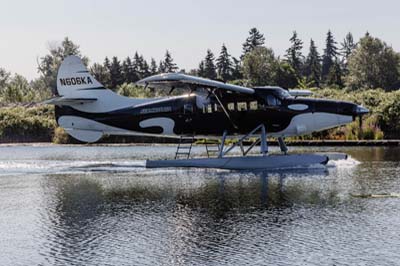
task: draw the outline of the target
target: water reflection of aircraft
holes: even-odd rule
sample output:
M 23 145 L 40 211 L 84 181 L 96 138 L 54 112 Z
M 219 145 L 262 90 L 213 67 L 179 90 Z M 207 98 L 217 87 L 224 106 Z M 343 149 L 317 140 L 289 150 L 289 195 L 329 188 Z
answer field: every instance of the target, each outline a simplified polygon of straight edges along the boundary
M 187 90 L 189 94 L 172 97 L 141 99 L 121 96 L 106 88 L 91 76 L 79 58 L 75 56 L 68 56 L 59 68 L 57 80 L 57 91 L 59 96 L 45 102 L 56 105 L 56 121 L 71 136 L 83 142 L 96 142 L 106 135 L 136 135 L 182 137 L 206 136 L 211 138 L 222 137 L 221 144 L 217 146 L 217 158 L 189 159 L 191 146 L 179 145 L 174 159 L 184 154 L 188 160 L 149 161 L 147 167 L 189 166 L 196 167 L 209 167 L 235 169 L 290 167 L 294 165 L 307 165 L 327 162 L 328 158 L 322 155 L 308 154 L 280 156 L 266 156 L 268 151 L 266 137 L 277 137 L 282 152 L 287 153 L 284 137 L 303 135 L 335 127 L 352 122 L 355 118 L 369 112 L 364 107 L 347 102 L 297 97 L 309 95 L 310 91 L 288 90 L 277 87 L 258 87 L 250 88 L 187 75 L 179 73 L 169 73 L 152 76 L 139 81 L 138 84 L 153 89 L 167 89 L 171 92 L 178 88 Z M 244 157 L 228 157 L 224 156 L 235 147 L 240 147 Z M 262 156 L 245 157 L 250 150 L 259 143 Z M 225 139 L 239 136 L 238 143 L 230 147 L 224 147 Z M 243 141 L 249 137 L 260 136 L 250 147 L 244 148 Z

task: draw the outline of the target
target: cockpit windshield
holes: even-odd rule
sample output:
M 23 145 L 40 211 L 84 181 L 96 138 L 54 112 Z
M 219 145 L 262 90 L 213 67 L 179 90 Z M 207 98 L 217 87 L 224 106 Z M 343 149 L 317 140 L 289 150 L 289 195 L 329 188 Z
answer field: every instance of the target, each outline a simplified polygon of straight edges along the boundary
M 278 97 L 282 99 L 290 98 L 292 97 L 290 93 L 286 90 L 282 89 L 281 89 L 277 91 L 278 93 Z

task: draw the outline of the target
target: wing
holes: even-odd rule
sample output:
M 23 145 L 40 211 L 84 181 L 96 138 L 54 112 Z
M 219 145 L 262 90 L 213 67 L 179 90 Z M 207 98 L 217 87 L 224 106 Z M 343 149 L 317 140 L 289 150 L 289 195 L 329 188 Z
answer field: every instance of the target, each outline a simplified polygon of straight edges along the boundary
M 176 88 L 199 88 L 218 89 L 225 90 L 247 94 L 254 94 L 254 89 L 236 85 L 228 84 L 222 82 L 188 75 L 180 73 L 165 73 L 148 77 L 137 82 L 138 85 L 144 86 L 152 88 L 162 88 L 160 89 L 169 88 L 167 89 Z

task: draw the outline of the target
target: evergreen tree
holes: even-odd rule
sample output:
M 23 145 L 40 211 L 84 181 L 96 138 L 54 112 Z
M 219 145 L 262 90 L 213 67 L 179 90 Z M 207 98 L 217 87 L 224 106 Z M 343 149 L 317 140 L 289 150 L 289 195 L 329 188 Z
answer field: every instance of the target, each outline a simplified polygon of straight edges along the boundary
M 307 77 L 308 81 L 312 83 L 312 86 L 320 87 L 321 75 L 321 60 L 316 46 L 314 42 L 311 38 L 310 44 L 309 53 L 306 59 L 304 72 Z
M 141 61 L 142 59 L 138 53 L 139 52 L 135 52 L 132 62 L 132 69 L 135 74 L 136 75 L 138 80 L 142 78 L 141 71 L 142 65 L 143 63 Z
M 342 57 L 342 63 L 344 74 L 347 75 L 348 73 L 348 59 L 351 54 L 356 47 L 356 43 L 354 42 L 352 34 L 349 32 L 346 36 L 341 45 L 340 53 Z
M 117 89 L 117 86 L 122 84 L 123 82 L 122 68 L 120 62 L 117 57 L 113 57 L 111 62 L 110 69 L 110 89 L 114 89 L 113 90 Z
M 302 68 L 304 59 L 302 54 L 301 51 L 303 47 L 303 42 L 298 38 L 296 30 L 295 32 L 294 30 L 293 35 L 290 39 L 291 44 L 292 43 L 291 47 L 286 50 L 286 57 L 287 61 L 291 66 L 299 78 L 301 75 Z
M 165 73 L 166 71 L 166 69 L 164 65 L 163 61 L 161 61 L 159 62 L 158 71 L 160 73 Z
M 150 65 L 150 74 L 153 75 L 157 74 L 159 72 L 157 71 L 158 67 L 156 61 L 155 62 L 154 58 L 151 58 Z
M 232 57 L 233 64 L 232 71 L 232 80 L 236 80 L 244 78 L 241 70 L 241 61 L 238 59 L 234 57 Z
M 264 35 L 259 32 L 257 28 L 251 28 L 249 32 L 249 36 L 243 44 L 243 55 L 241 56 L 242 60 L 243 58 L 247 53 L 251 52 L 254 48 L 264 45 L 265 41 L 265 39 Z
M 110 71 L 111 65 L 111 63 L 108 57 L 106 57 L 104 61 L 103 66 L 109 71 Z
M 332 66 L 331 67 L 327 77 L 326 80 L 327 85 L 333 85 L 337 87 L 342 88 L 343 86 L 342 75 L 343 75 L 341 67 L 341 65 L 338 59 L 336 59 L 336 60 Z
M 230 56 L 225 45 L 226 44 L 223 44 L 221 49 L 220 56 L 217 58 L 216 63 L 218 78 L 223 79 L 221 80 L 227 81 L 231 79 L 232 78 L 233 66 Z
M 349 32 L 345 37 L 345 38 L 341 44 L 340 54 L 342 55 L 345 62 L 347 62 L 348 59 L 353 50 L 356 48 L 356 44 L 354 41 L 352 33 Z
M 162 66 L 164 70 L 164 72 L 173 73 L 177 71 L 178 69 L 177 65 L 173 62 L 173 59 L 171 55 L 167 49 L 163 62 L 162 61 Z M 160 66 L 161 68 L 161 64 L 160 62 Z
M 103 65 L 96 63 L 90 68 L 90 71 L 93 76 L 97 80 L 107 88 L 109 88 L 110 84 L 110 76 L 109 69 L 107 68 Z
M 123 61 L 122 65 L 123 81 L 123 82 L 130 83 L 136 82 L 139 79 L 137 73 L 136 74 L 133 70 L 133 64 L 129 56 Z
M 144 59 L 142 55 L 140 56 L 141 66 L 140 72 L 141 74 L 141 78 L 144 78 L 150 76 L 150 69 L 149 65 L 145 59 Z
M 326 48 L 324 49 L 324 53 L 322 61 L 322 78 L 325 80 L 330 71 L 330 69 L 335 62 L 338 54 L 336 44 L 337 44 L 330 30 L 329 30 L 327 34 L 326 43 Z
M 199 66 L 197 71 L 197 75 L 201 77 L 206 77 L 205 66 L 204 60 L 202 60 L 199 64 Z
M 216 67 L 214 61 L 215 60 L 214 55 L 211 51 L 212 50 L 208 49 L 207 52 L 206 56 L 204 60 L 204 75 L 203 77 L 211 79 L 215 79 L 217 78 Z

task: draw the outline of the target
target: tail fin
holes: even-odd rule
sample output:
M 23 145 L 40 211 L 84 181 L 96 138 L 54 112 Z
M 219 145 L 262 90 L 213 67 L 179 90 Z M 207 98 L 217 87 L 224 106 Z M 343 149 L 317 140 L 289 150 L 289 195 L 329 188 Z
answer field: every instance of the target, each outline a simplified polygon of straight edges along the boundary
M 71 55 L 65 58 L 60 67 L 58 71 L 57 80 L 57 90 L 58 94 L 62 96 L 71 94 L 78 91 L 83 90 L 94 90 L 105 89 L 104 86 L 93 77 L 86 68 L 79 57 Z
M 65 129 L 68 134 L 81 141 L 86 142 L 94 142 L 98 140 L 105 134 L 109 134 L 113 131 L 113 134 L 124 133 L 122 129 L 111 127 L 102 123 L 102 118 L 107 117 L 108 113 L 116 110 L 134 106 L 149 101 L 149 99 L 144 99 L 130 98 L 119 95 L 106 88 L 92 76 L 84 65 L 79 57 L 75 56 L 69 56 L 64 59 L 59 69 L 57 79 L 57 91 L 59 96 L 44 102 L 44 103 L 56 105 L 56 117 L 58 125 Z M 99 114 L 100 118 L 92 115 Z

